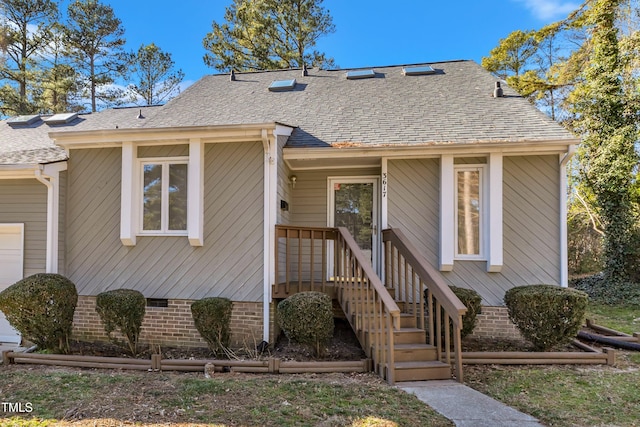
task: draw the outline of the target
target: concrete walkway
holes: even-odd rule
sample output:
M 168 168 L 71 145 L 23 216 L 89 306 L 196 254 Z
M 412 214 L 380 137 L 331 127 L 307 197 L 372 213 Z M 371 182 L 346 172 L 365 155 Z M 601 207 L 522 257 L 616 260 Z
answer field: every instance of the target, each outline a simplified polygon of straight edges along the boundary
M 423 381 L 398 383 L 396 387 L 407 392 L 412 393 L 439 413 L 453 421 L 456 426 L 469 427 L 531 427 L 544 426 L 535 418 L 520 412 L 475 390 L 453 380 L 443 380 L 439 381 Z

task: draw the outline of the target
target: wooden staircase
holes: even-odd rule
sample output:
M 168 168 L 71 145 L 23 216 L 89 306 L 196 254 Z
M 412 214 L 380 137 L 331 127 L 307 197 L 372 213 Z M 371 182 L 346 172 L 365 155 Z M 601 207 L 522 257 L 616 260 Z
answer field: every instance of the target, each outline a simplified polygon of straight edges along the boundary
M 387 373 L 386 377 L 392 376 L 396 382 L 451 379 L 452 375 L 451 365 L 440 361 L 439 352 L 436 346 L 428 344 L 426 331 L 417 326 L 417 319 L 415 315 L 402 312 L 400 316 L 400 328 L 393 332 L 394 341 L 393 354 L 393 373 Z M 366 328 L 368 315 L 358 315 L 351 324 L 363 348 L 371 345 L 371 334 L 375 329 Z M 396 301 L 402 311 L 405 303 Z
M 458 381 L 463 382 L 460 329 L 466 308 L 449 288 L 438 271 L 430 265 L 399 229 L 388 229 L 383 231 L 385 271 L 385 286 L 372 267 L 370 259 L 366 257 L 346 228 L 303 227 L 276 225 L 275 272 L 276 282 L 284 285 L 274 285 L 272 297 L 287 295 L 308 289 L 329 293 L 338 301 L 368 357 L 372 360 L 374 371 L 391 384 L 397 381 L 409 381 L 451 378 L 453 373 Z M 435 314 L 430 321 L 425 322 L 425 313 Z

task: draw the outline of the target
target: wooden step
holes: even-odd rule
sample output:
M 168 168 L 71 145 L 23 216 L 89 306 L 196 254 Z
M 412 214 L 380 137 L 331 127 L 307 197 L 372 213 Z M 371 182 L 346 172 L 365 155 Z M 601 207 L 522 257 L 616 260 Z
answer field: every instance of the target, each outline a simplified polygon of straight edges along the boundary
M 400 327 L 403 328 L 416 328 L 417 324 L 417 320 L 414 315 L 406 313 L 401 313 L 400 316 Z M 363 324 L 365 324 L 369 317 L 370 317 L 374 314 L 369 313 L 371 314 L 364 314 L 363 317 Z
M 426 343 L 425 331 L 421 329 L 417 328 L 402 328 L 399 330 L 394 332 L 394 344 L 419 344 Z
M 395 364 L 394 377 L 396 382 L 413 381 L 451 379 L 451 367 L 443 362 L 437 361 L 412 361 L 410 362 L 396 362 Z
M 436 347 L 426 344 L 411 343 L 413 344 L 395 344 L 394 349 L 394 360 L 397 362 L 424 361 L 433 361 L 437 360 L 437 352 Z

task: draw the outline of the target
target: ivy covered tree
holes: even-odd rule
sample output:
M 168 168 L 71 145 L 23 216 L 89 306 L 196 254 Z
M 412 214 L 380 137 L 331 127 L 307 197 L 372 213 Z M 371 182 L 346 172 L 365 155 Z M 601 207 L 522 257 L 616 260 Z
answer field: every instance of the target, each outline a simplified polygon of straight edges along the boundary
M 58 16 L 57 4 L 51 0 L 0 0 L 0 42 L 4 55 L 2 67 L 0 67 L 0 77 L 4 82 L 4 86 L 0 90 L 0 112 L 5 115 L 24 114 L 38 112 L 38 106 L 33 100 L 33 93 L 37 85 L 39 69 L 38 63 L 41 59 L 42 50 L 51 40 L 52 34 L 51 30 L 55 23 Z
M 129 55 L 131 66 L 132 76 L 135 81 L 128 86 L 130 97 L 133 102 L 138 102 L 142 101 L 146 106 L 159 104 L 165 102 L 178 94 L 180 88 L 180 84 L 184 78 L 184 72 L 181 70 L 174 70 L 174 62 L 171 57 L 171 53 L 166 53 L 153 43 L 146 45 L 142 45 L 137 52 L 131 53 Z
M 207 34 L 203 40 L 203 45 L 208 52 L 204 57 L 205 64 L 220 71 L 237 71 L 294 68 L 306 66 L 330 67 L 334 66 L 333 59 L 314 49 L 319 38 L 336 31 L 329 12 L 322 7 L 322 0 L 233 0 L 233 4 L 226 8 L 224 23 L 212 22 L 212 32 Z
M 505 77 L 522 95 L 527 96 L 545 111 L 583 139 L 578 154 L 572 188 L 571 225 L 570 235 L 582 228 L 592 243 L 597 243 L 601 234 L 603 260 L 592 260 L 591 265 L 603 265 L 606 282 L 637 281 L 640 277 L 637 271 L 639 242 L 638 236 L 639 224 L 637 214 L 640 210 L 637 176 L 638 155 L 635 148 L 638 140 L 638 119 L 640 115 L 639 89 L 640 53 L 640 8 L 636 0 L 588 0 L 563 20 L 531 33 L 531 37 L 536 43 L 536 53 L 530 56 L 518 73 L 513 71 Z M 497 75 L 500 50 L 496 48 L 483 63 Z M 585 241 L 573 235 L 571 241 Z M 590 253 L 599 253 L 595 248 L 589 248 Z
M 97 111 L 99 101 L 107 106 L 121 103 L 124 96 L 124 90 L 117 88 L 113 84 L 118 77 L 124 75 L 127 69 L 127 59 L 124 50 L 125 41 L 124 34 L 125 30 L 120 19 L 116 17 L 113 8 L 96 0 L 76 0 L 68 6 L 68 21 L 65 29 L 65 33 L 71 57 L 75 68 L 82 76 L 81 80 L 85 94 L 89 98 L 92 112 Z
M 576 128 L 584 138 L 579 151 L 581 176 L 584 183 L 594 194 L 604 230 L 604 272 L 609 280 L 620 282 L 629 280 L 636 277 L 637 255 L 636 250 L 637 220 L 634 214 L 635 196 L 635 172 L 639 159 L 635 147 L 638 136 L 637 122 L 639 111 L 637 85 L 626 85 L 622 76 L 627 68 L 627 60 L 621 55 L 616 21 L 622 1 L 617 0 L 599 0 L 593 2 L 587 20 L 591 35 L 590 41 L 592 52 L 588 65 L 582 75 L 583 79 L 573 94 L 577 115 Z

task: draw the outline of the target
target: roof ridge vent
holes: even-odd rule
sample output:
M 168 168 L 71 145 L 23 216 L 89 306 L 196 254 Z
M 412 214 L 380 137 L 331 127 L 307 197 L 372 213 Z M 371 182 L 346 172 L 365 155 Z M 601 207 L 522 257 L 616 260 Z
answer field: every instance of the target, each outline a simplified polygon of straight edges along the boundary
M 496 98 L 500 97 L 504 97 L 504 93 L 502 88 L 501 87 L 501 83 L 498 81 L 495 82 L 495 87 L 493 93 L 493 97 Z

